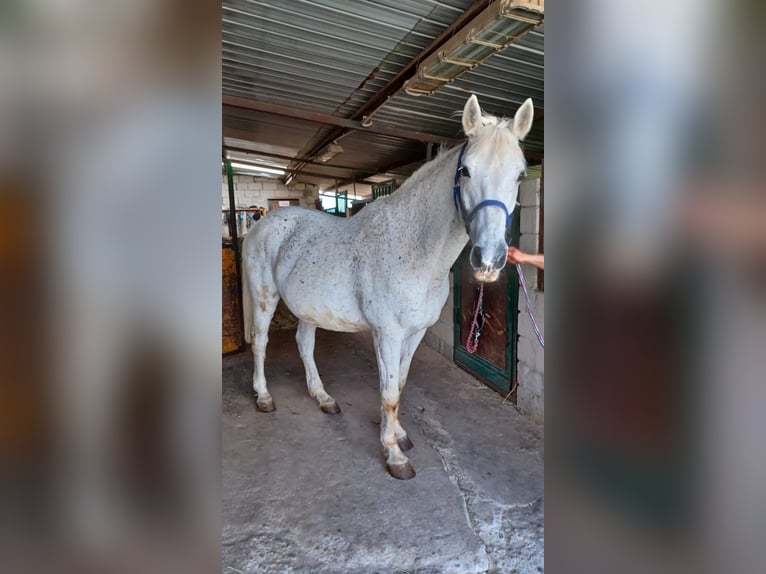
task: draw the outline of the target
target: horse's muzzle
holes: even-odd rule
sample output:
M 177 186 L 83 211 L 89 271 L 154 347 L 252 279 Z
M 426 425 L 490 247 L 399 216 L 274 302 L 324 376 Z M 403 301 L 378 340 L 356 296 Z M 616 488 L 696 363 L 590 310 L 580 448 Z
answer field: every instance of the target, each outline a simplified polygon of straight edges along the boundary
M 478 245 L 474 245 L 471 250 L 469 257 L 469 262 L 473 270 L 475 279 L 480 282 L 491 283 L 497 280 L 500 272 L 505 265 L 507 256 L 507 249 L 503 248 L 500 253 L 496 253 L 493 257 L 487 260 L 485 251 Z

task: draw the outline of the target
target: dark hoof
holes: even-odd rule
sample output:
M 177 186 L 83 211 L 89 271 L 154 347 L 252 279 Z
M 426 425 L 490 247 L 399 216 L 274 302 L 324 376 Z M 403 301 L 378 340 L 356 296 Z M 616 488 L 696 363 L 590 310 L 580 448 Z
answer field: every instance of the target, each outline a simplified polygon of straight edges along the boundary
M 341 410 L 336 401 L 331 403 L 321 404 L 320 409 L 324 412 L 331 415 L 338 414 L 342 411 Z
M 274 405 L 273 399 L 269 401 L 265 402 L 256 401 L 256 410 L 260 412 L 272 412 L 276 410 L 275 403 Z
M 397 439 L 397 441 L 399 448 L 403 451 L 407 451 L 413 448 L 415 446 L 414 445 L 407 435 L 403 438 Z
M 407 480 L 413 478 L 416 474 L 412 465 L 409 461 L 403 464 L 397 465 L 386 465 L 387 469 L 391 476 L 397 479 L 403 480 Z

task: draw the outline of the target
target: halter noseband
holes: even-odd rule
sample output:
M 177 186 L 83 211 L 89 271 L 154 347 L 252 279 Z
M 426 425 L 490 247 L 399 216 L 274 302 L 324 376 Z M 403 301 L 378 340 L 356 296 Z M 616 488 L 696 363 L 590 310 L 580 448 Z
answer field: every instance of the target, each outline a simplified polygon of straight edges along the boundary
M 483 200 L 479 203 L 468 213 L 463 203 L 461 194 L 460 177 L 464 170 L 462 160 L 468 142 L 465 142 L 460 149 L 454 177 L 453 194 L 454 203 L 465 225 L 466 233 L 470 235 L 469 230 L 469 225 L 479 210 L 484 207 L 494 206 L 502 209 L 506 216 L 506 237 L 508 238 L 512 223 L 512 218 L 511 214 L 504 203 L 498 200 L 492 199 Z

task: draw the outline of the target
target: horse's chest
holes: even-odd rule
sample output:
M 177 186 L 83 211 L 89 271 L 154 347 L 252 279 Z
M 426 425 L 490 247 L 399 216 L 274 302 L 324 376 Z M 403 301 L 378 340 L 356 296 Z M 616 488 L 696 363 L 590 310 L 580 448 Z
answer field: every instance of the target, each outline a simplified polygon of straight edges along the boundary
M 399 299 L 403 313 L 403 316 L 399 318 L 402 323 L 409 324 L 420 328 L 424 328 L 433 325 L 438 319 L 449 292 L 449 283 L 445 280 L 426 288 L 422 287 L 414 288 L 403 297 Z

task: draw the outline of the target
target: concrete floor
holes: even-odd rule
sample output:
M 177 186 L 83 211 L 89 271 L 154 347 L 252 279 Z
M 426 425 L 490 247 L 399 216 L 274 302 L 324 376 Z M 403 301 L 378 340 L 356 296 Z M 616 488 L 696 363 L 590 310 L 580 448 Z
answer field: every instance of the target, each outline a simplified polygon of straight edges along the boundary
M 461 573 L 535 573 L 543 571 L 543 431 L 495 393 L 423 344 L 415 354 L 399 417 L 415 446 L 408 454 L 418 475 L 410 481 L 393 480 L 386 472 L 379 442 L 380 403 L 374 354 L 368 334 L 340 334 L 320 330 L 317 334 L 316 360 L 327 390 L 338 402 L 343 414 L 327 416 L 309 396 L 292 331 L 272 333 L 267 353 L 266 372 L 277 412 L 257 413 L 251 391 L 252 357 L 249 351 L 223 359 L 223 573 L 234 573 Z

